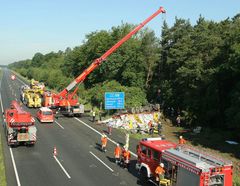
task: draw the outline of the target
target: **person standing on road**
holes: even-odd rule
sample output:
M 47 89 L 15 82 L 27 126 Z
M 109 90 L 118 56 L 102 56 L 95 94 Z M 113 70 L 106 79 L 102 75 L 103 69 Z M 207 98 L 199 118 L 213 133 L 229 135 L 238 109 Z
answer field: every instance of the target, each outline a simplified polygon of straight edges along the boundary
M 113 123 L 111 122 L 109 122 L 108 125 L 108 134 L 111 135 L 112 133 L 112 127 Z
M 115 159 L 116 164 L 120 163 L 120 161 L 121 149 L 118 143 L 117 146 L 116 146 L 114 151 Z
M 99 120 L 102 121 L 102 111 L 100 109 L 98 113 L 99 117 Z
M 181 125 L 181 118 L 179 114 L 176 119 L 177 126 L 180 127 Z
M 186 144 L 186 140 L 182 137 L 184 136 L 179 136 L 179 144 L 181 145 Z
M 96 114 L 94 110 L 92 110 L 92 121 L 95 122 L 95 118 Z
M 126 148 L 123 154 L 124 163 L 123 166 L 124 168 L 129 169 L 130 161 L 130 159 L 131 155 L 129 150 L 127 149 Z
M 161 137 L 162 126 L 161 122 L 159 120 L 157 127 L 159 137 L 160 135 Z
M 149 135 L 153 134 L 153 124 L 151 119 L 148 123 Z
M 160 163 L 155 170 L 156 177 L 156 181 L 160 183 L 161 180 L 164 179 L 164 175 L 165 171 L 164 168 L 164 164 L 162 163 Z
M 105 152 L 106 152 L 107 141 L 107 137 L 103 132 L 101 139 L 101 145 L 102 143 L 101 148 L 104 153 Z

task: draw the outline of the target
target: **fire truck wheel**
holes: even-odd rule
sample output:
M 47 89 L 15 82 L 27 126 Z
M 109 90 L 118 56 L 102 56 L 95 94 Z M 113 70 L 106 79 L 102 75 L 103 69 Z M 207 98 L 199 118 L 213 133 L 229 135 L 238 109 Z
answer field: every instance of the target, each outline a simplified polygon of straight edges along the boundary
M 141 183 L 146 183 L 148 178 L 147 176 L 147 172 L 146 168 L 141 168 L 140 173 L 140 179 Z
M 33 144 L 35 143 L 31 144 L 30 143 L 25 145 L 28 147 L 34 147 L 35 144 Z

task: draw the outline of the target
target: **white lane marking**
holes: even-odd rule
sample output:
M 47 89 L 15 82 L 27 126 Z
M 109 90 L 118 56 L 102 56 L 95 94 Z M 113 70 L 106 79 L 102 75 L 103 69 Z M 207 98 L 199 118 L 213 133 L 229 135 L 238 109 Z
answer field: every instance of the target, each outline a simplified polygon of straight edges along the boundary
M 87 124 L 79 119 L 75 117 L 74 118 L 83 124 L 87 127 L 89 128 L 100 135 L 102 135 L 100 132 Z M 108 140 L 112 142 L 113 144 L 117 145 L 117 142 L 116 142 L 108 137 Z M 129 152 L 135 157 L 137 157 L 137 155 L 131 151 Z
M 15 161 L 11 147 L 10 149 L 9 147 L 10 151 L 11 157 L 14 169 L 16 177 L 17 183 L 18 186 L 22 186 L 21 185 L 19 178 L 17 169 Z
M 0 94 L 0 98 L 1 108 L 2 112 L 4 112 L 2 101 L 1 92 Z M 0 86 L 1 88 L 1 84 Z
M 56 156 L 52 156 L 54 157 L 56 161 L 59 165 L 63 171 L 69 179 L 71 178 L 67 171 L 66 171 L 62 165 L 59 161 Z
M 63 129 L 64 129 L 64 128 L 61 124 L 56 121 L 55 122 L 56 124 Z
M 15 78 L 23 84 L 26 85 L 28 85 L 24 82 L 17 76 L 19 78 Z
M 112 169 L 105 163 L 93 153 L 90 151 L 88 152 L 91 154 L 99 161 L 112 172 L 114 172 L 114 170 Z
M 10 149 L 9 147 L 12 162 L 14 170 L 17 183 L 18 186 L 22 186 L 21 185 L 17 169 L 15 161 L 11 147 Z M 2 112 L 4 111 L 3 106 L 1 92 L 0 94 L 0 100 Z M 1 78 L 0 87 L 1 88 L 2 79 Z

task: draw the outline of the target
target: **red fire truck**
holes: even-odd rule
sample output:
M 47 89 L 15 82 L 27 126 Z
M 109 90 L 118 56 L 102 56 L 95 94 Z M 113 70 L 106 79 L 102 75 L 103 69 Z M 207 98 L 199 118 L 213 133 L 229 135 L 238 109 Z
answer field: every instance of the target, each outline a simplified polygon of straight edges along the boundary
M 22 143 L 34 145 L 36 141 L 36 132 L 37 130 L 35 126 L 35 121 L 34 119 L 29 112 L 24 111 L 18 103 L 17 101 L 12 101 L 10 109 L 6 109 L 4 115 L 5 116 L 3 125 L 4 127 L 8 145 L 17 145 L 20 143 Z
M 140 174 L 140 179 L 143 181 L 150 181 L 155 184 L 155 169 L 160 163 L 164 163 L 165 175 L 165 180 L 169 183 L 165 185 L 178 186 L 232 186 L 232 178 L 233 168 L 232 163 L 206 154 L 188 146 L 182 145 L 181 146 L 166 140 L 162 140 L 161 138 L 145 138 L 147 139 L 142 139 L 137 147 L 137 153 L 138 157 L 136 167 Z

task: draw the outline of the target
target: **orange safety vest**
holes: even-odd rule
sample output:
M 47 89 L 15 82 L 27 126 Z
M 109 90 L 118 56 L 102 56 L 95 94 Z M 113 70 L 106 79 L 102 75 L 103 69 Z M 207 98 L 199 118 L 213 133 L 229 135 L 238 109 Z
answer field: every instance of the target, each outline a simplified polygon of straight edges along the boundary
M 101 140 L 103 146 L 106 146 L 107 144 L 107 137 L 102 137 Z
M 186 140 L 182 138 L 183 139 L 179 139 L 179 144 L 185 144 L 186 142 Z
M 115 158 L 120 158 L 121 150 L 122 149 L 118 146 L 117 146 L 114 151 Z
M 150 129 L 152 126 L 152 121 L 149 121 L 148 126 Z
M 129 160 L 131 156 L 130 152 L 129 151 L 125 151 L 123 154 L 124 159 L 125 161 L 129 161 Z
M 165 172 L 165 170 L 160 166 L 158 166 L 155 171 L 155 172 L 157 175 L 162 174 L 166 173 Z

